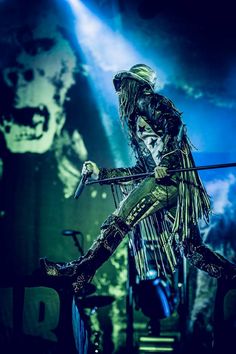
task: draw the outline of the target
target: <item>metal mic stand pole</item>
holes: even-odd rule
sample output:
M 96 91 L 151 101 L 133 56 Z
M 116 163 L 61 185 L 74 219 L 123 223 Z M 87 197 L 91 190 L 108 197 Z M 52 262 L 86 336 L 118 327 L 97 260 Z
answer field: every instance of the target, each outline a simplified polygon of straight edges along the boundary
M 72 236 L 74 243 L 74 244 L 77 248 L 81 255 L 82 257 L 84 254 L 84 252 L 76 236 L 77 235 L 72 235 Z M 82 233 L 80 233 L 82 236 L 83 237 Z
M 154 172 L 143 172 L 145 173 L 141 173 L 133 175 L 123 176 L 108 178 L 100 180 L 92 180 L 88 181 L 88 174 L 86 178 L 82 178 L 76 190 L 74 198 L 77 199 L 78 197 L 81 193 L 85 185 L 88 185 L 100 183 L 116 183 L 129 181 L 149 177 L 153 177 L 155 176 Z M 195 166 L 187 168 L 168 169 L 166 172 L 170 174 L 182 172 L 187 172 L 203 170 L 215 169 L 222 168 L 236 167 L 236 163 L 228 163 L 224 164 L 209 165 L 203 166 Z

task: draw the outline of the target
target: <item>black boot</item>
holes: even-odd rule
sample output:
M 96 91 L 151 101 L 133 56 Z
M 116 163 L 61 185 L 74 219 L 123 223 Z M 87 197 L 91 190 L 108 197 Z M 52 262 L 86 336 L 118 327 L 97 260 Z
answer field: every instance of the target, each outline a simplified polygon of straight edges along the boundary
M 46 258 L 40 258 L 40 267 L 43 272 L 48 276 L 57 277 L 73 277 L 75 271 L 75 267 L 76 263 L 80 262 L 80 261 L 82 257 L 77 260 L 69 262 L 55 262 L 51 261 Z
M 50 261 L 45 258 L 40 260 L 40 264 L 41 268 L 46 275 L 56 277 L 62 277 L 71 278 L 72 284 L 75 292 L 79 292 L 85 285 L 87 283 L 91 281 L 97 269 L 111 256 L 125 236 L 130 231 L 130 227 L 119 217 L 111 214 L 101 227 L 101 234 L 95 241 L 86 254 L 80 258 L 78 260 L 66 263 L 57 263 Z
M 193 265 L 197 267 L 197 268 L 206 272 L 211 276 L 216 278 L 228 283 L 228 284 L 236 282 L 236 265 L 232 263 L 225 258 L 220 254 L 214 251 L 202 242 L 199 230 L 194 224 L 191 229 L 190 237 L 183 242 L 183 252 L 185 256 L 190 262 Z

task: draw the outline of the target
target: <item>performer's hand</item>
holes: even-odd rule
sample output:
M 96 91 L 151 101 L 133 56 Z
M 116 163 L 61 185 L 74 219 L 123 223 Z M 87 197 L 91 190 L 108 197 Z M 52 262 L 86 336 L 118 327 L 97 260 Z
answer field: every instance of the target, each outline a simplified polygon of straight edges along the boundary
M 159 180 L 167 176 L 168 176 L 167 167 L 160 166 L 156 166 L 154 170 L 155 178 L 157 180 Z
M 95 180 L 97 180 L 99 175 L 99 169 L 95 162 L 89 161 L 85 161 L 82 168 L 82 174 L 91 174 L 91 178 Z

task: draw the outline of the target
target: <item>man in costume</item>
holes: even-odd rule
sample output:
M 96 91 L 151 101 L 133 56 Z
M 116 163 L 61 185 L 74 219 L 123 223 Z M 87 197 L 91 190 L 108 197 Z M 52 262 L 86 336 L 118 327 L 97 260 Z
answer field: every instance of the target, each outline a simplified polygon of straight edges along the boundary
M 156 74 L 151 68 L 143 64 L 137 64 L 128 71 L 123 71 L 116 74 L 113 81 L 115 89 L 118 94 L 120 117 L 123 125 L 127 125 L 131 145 L 136 155 L 137 163 L 134 167 L 109 169 L 105 168 L 99 168 L 94 162 L 88 161 L 84 163 L 82 174 L 90 174 L 91 178 L 101 180 L 114 177 L 131 175 L 148 171 L 155 171 L 155 176 L 146 178 L 133 189 L 101 226 L 101 233 L 85 255 L 77 260 L 67 263 L 55 263 L 45 259 L 41 259 L 41 268 L 49 276 L 70 278 L 75 292 L 79 292 L 87 283 L 91 281 L 96 271 L 112 254 L 124 238 L 140 221 L 154 213 L 166 211 L 172 219 L 172 228 L 169 237 L 174 239 L 180 252 L 194 265 L 214 277 L 230 280 L 236 275 L 236 266 L 231 263 L 202 243 L 198 229 L 198 220 L 203 218 L 208 222 L 210 210 L 209 198 L 196 171 L 168 174 L 168 169 L 185 168 L 194 167 L 194 162 L 185 127 L 181 119 L 181 114 L 169 99 L 154 92 L 156 80 Z

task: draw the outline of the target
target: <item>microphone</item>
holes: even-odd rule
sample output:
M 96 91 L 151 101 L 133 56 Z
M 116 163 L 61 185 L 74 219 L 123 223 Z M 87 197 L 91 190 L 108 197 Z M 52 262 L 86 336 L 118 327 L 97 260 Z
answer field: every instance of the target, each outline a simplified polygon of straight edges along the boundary
M 74 199 L 78 199 L 78 198 L 81 194 L 84 188 L 86 182 L 88 178 L 92 173 L 90 172 L 88 173 L 82 174 L 82 176 L 79 183 L 74 195 Z
M 65 236 L 75 236 L 80 234 L 81 235 L 83 234 L 79 231 L 68 229 L 66 229 L 62 231 L 62 235 Z

